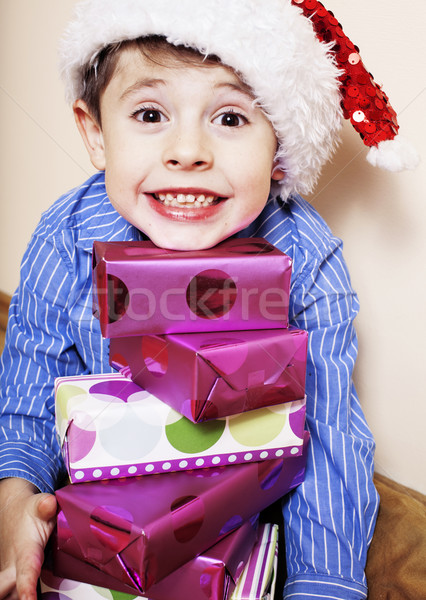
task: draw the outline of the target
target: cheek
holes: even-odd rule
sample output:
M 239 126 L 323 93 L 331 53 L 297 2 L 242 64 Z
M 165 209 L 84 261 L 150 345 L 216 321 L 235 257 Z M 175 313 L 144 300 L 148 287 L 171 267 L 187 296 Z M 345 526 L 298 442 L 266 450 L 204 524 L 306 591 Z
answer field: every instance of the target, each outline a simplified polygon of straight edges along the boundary
M 122 173 L 127 176 L 135 167 L 141 154 L 141 148 L 136 143 L 135 136 L 128 133 L 123 125 L 123 131 L 119 129 L 120 122 L 104 132 L 105 155 L 108 169 L 114 170 L 116 176 Z
M 239 208 L 240 212 L 240 215 L 253 220 L 258 216 L 263 209 L 268 199 L 271 186 L 271 180 L 269 167 L 267 168 L 258 170 L 253 169 L 250 174 L 241 190 L 240 196 L 241 200 Z
M 247 175 L 253 186 L 253 184 L 260 187 L 263 185 L 270 186 L 271 176 L 274 163 L 276 143 L 274 139 L 272 143 L 269 136 L 265 139 L 259 138 L 257 142 L 251 145 L 251 152 L 248 152 L 245 157 L 245 162 Z
M 262 187 L 251 186 L 247 191 L 240 196 L 240 201 L 235 206 L 235 210 L 234 214 L 237 221 L 239 223 L 245 227 L 249 224 L 261 213 L 267 202 L 269 194 L 269 186 L 260 186 Z
M 251 202 L 258 203 L 266 202 L 270 191 L 271 183 L 271 176 L 273 165 L 272 161 L 265 160 L 263 161 L 255 161 L 251 164 L 251 168 L 246 171 L 246 176 L 243 184 L 245 193 L 247 198 L 250 198 Z
M 136 153 L 128 152 L 125 147 L 121 152 L 119 146 L 107 155 L 105 174 L 105 178 L 108 194 L 123 194 L 136 193 L 140 184 L 144 172 L 138 162 Z

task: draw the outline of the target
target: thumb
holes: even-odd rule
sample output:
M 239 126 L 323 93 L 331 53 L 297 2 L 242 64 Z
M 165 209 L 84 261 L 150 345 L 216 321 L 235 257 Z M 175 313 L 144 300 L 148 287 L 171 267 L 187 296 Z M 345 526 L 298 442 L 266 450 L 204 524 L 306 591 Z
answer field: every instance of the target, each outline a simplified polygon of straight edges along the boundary
M 36 516 L 40 519 L 44 521 L 49 521 L 55 517 L 57 509 L 57 503 L 55 495 L 45 493 L 41 493 L 36 495 L 35 499 L 36 503 L 35 504 Z

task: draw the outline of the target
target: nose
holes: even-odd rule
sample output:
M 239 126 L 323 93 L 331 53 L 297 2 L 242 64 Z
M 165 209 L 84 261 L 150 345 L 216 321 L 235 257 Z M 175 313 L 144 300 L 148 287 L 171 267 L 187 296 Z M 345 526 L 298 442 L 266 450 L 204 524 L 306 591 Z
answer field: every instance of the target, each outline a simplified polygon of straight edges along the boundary
M 164 150 L 163 157 L 164 164 L 171 170 L 205 170 L 211 167 L 213 163 L 213 153 L 206 132 L 202 131 L 201 127 L 194 126 L 192 127 L 182 127 L 177 130 L 171 131 Z

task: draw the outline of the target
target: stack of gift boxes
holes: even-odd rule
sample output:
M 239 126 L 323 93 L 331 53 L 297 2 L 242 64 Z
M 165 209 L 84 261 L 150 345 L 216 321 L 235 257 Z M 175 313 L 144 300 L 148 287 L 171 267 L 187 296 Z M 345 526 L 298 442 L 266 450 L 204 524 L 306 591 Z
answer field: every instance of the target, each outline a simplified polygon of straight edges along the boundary
M 261 238 L 228 240 L 209 250 L 193 252 L 165 251 L 148 242 L 95 242 L 93 250 L 94 311 L 100 322 L 103 337 L 110 338 L 110 363 L 117 373 L 59 378 L 56 382 L 56 425 L 71 483 L 56 492 L 59 509 L 57 527 L 51 541 L 51 563 L 41 579 L 45 596 L 60 591 L 70 598 L 95 598 L 97 586 L 110 589 L 110 597 L 116 600 L 124 593 L 159 600 L 187 598 L 189 592 L 193 599 L 263 598 L 265 582 L 272 577 L 277 548 L 277 527 L 258 523 L 258 514 L 303 481 L 308 437 L 304 430 L 307 333 L 288 326 L 288 306 L 291 271 L 291 259 Z

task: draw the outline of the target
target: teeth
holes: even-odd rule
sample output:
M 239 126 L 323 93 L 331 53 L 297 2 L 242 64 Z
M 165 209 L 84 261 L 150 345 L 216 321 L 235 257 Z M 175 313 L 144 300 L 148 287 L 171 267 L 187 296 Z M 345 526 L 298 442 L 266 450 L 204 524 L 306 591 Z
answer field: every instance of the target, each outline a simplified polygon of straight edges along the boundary
M 169 206 L 184 206 L 205 207 L 210 205 L 215 201 L 215 197 L 211 195 L 207 196 L 203 194 L 197 196 L 193 194 L 186 194 L 180 193 L 176 194 L 168 193 L 160 193 L 155 195 L 155 197 L 166 205 Z

